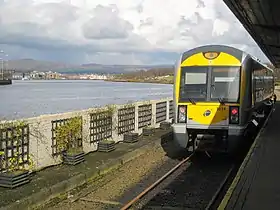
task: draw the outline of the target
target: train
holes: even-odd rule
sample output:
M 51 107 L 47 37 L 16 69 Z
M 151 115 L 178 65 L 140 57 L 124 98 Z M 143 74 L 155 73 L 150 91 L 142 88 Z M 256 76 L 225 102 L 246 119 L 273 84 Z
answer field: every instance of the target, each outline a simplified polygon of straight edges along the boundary
M 174 140 L 178 143 L 181 148 L 185 148 L 189 151 L 214 151 L 223 152 L 234 155 L 242 142 L 246 141 L 246 133 L 253 127 L 258 125 L 261 119 L 265 117 L 276 101 L 275 88 L 275 78 L 273 69 L 269 67 L 253 56 L 239 49 L 224 45 L 204 45 L 181 53 L 178 61 L 175 66 L 173 91 L 174 121 L 172 127 Z

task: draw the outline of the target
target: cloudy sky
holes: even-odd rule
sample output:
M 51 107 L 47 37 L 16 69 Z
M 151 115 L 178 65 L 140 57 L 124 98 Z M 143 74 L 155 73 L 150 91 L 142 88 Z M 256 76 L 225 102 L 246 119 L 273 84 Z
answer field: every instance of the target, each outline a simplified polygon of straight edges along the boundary
M 173 64 L 177 58 L 180 52 L 205 44 L 224 44 L 240 48 L 256 56 L 266 62 L 265 57 L 256 44 L 231 12 L 221 0 L 0 0 L 0 48 L 8 54 L 10 59 L 29 58 L 81 64 L 92 62 L 106 64 Z

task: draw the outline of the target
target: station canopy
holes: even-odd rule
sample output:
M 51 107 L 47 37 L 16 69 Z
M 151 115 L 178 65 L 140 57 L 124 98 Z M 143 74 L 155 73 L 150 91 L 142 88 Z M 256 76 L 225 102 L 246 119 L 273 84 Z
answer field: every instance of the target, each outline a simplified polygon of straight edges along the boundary
M 256 42 L 264 53 L 272 63 L 275 67 L 280 68 L 280 0 L 224 0 L 225 3 L 238 19 Z

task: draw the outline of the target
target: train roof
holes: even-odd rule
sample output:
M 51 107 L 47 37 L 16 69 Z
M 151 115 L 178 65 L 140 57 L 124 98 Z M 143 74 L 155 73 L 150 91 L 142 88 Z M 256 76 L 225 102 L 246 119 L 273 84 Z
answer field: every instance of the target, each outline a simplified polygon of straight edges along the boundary
M 236 48 L 224 45 L 203 45 L 189 50 L 182 53 L 182 61 L 186 59 L 188 57 L 194 54 L 201 52 L 217 51 L 221 51 L 232 55 L 238 59 L 242 60 L 242 56 L 243 57 L 245 52 L 242 51 Z
M 194 54 L 201 52 L 218 51 L 218 52 L 221 51 L 232 55 L 238 59 L 241 60 L 247 56 L 251 57 L 254 60 L 265 67 L 266 68 L 272 71 L 274 70 L 265 64 L 261 62 L 261 60 L 254 56 L 253 56 L 246 52 L 241 50 L 234 47 L 229 46 L 225 45 L 203 45 L 189 50 L 182 53 L 181 61 L 183 61 L 188 57 Z

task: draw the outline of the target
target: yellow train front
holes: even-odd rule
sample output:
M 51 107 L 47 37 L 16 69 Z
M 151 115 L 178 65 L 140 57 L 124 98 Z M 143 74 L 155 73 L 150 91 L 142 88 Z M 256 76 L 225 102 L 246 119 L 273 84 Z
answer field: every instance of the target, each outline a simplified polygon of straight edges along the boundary
M 265 116 L 267 108 L 274 104 L 274 80 L 273 71 L 257 59 L 238 49 L 226 46 L 218 45 L 209 45 L 196 48 L 183 53 L 175 68 L 174 79 L 174 101 L 175 117 L 173 126 L 174 140 L 178 142 L 181 147 L 196 150 L 213 151 L 211 150 L 233 153 L 237 149 L 240 142 L 245 140 L 243 137 L 252 122 L 256 125 L 261 116 Z

